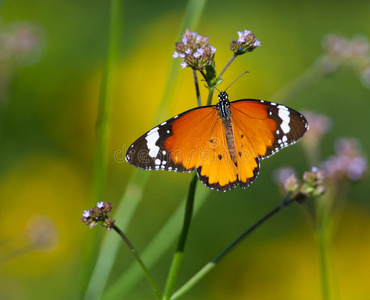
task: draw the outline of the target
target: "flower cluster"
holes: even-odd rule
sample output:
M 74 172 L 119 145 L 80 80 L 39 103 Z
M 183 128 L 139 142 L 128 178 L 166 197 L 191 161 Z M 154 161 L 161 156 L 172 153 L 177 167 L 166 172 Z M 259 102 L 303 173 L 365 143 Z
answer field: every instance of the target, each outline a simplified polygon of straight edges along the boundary
M 301 199 L 305 199 L 314 197 L 318 197 L 324 194 L 326 190 L 324 186 L 325 173 L 324 170 L 320 170 L 316 167 L 312 167 L 311 171 L 304 173 L 302 182 L 297 177 L 295 170 L 289 167 L 284 168 L 278 169 L 275 173 L 276 182 L 283 187 L 286 192 L 294 193 L 297 192 L 300 196 L 297 198 Z
M 322 71 L 326 73 L 331 73 L 339 68 L 339 67 L 344 66 L 350 67 L 360 74 L 361 80 L 364 86 L 370 87 L 370 44 L 366 37 L 361 36 L 357 36 L 352 39 L 348 39 L 334 34 L 330 34 L 323 39 L 323 46 L 326 51 L 326 54 L 324 58 L 324 67 Z
M 312 167 L 311 171 L 307 172 L 304 173 L 303 178 L 303 183 L 300 190 L 300 193 L 310 198 L 313 197 L 317 197 L 322 196 L 325 192 L 326 190 L 324 186 L 325 173 L 324 170 L 321 170 L 315 167 Z
M 253 51 L 256 47 L 261 46 L 261 45 L 260 41 L 256 39 L 254 34 L 250 31 L 249 30 L 245 30 L 243 31 L 238 31 L 239 36 L 238 40 L 233 40 L 230 44 L 230 48 L 236 55 L 240 55 L 249 52 Z
M 203 37 L 194 32 L 190 32 L 187 28 L 181 42 L 177 42 L 175 48 L 176 50 L 173 55 L 174 59 L 179 57 L 183 59 L 181 65 L 183 68 L 188 67 L 192 68 L 194 70 L 204 70 L 208 66 L 214 64 L 214 57 L 216 48 L 209 44 L 209 37 Z
M 91 228 L 95 227 L 99 222 L 100 222 L 102 226 L 106 228 L 110 231 L 111 231 L 115 222 L 115 220 L 108 216 L 112 209 L 111 203 L 109 202 L 98 202 L 96 207 L 94 207 L 89 210 L 85 210 L 83 214 L 83 218 L 80 220 Z
M 355 139 L 347 139 L 341 138 L 336 141 L 335 146 L 335 150 L 336 154 L 330 157 L 323 163 L 323 167 L 327 175 L 330 179 L 338 181 L 343 179 L 353 181 L 353 182 L 358 181 L 364 178 L 367 174 L 368 166 L 366 158 L 363 156 L 359 142 Z

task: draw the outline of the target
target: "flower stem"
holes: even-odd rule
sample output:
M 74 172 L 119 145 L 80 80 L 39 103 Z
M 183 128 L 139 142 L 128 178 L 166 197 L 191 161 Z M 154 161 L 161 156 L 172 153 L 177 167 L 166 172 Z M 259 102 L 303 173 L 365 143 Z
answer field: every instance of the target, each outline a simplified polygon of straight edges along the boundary
M 201 99 L 200 91 L 199 86 L 198 78 L 197 75 L 196 70 L 191 70 L 193 71 L 193 75 L 195 86 L 197 101 L 197 103 L 198 107 L 202 106 Z
M 329 287 L 329 275 L 328 271 L 327 250 L 327 241 L 325 229 L 325 228 L 320 227 L 322 228 L 318 228 L 316 233 L 317 235 L 317 242 L 319 258 L 319 263 L 321 282 L 322 299 L 325 300 L 329 300 L 330 298 Z
M 322 300 L 329 300 L 330 298 L 329 268 L 328 253 L 329 239 L 331 235 L 330 232 L 331 203 L 330 199 L 326 198 L 316 203 L 317 214 L 316 233 L 317 245 L 318 249 L 319 263 L 321 282 Z
M 235 59 L 236 59 L 237 55 L 235 53 L 226 64 L 219 74 L 216 80 L 217 83 L 221 78 L 224 73 Z
M 285 198 L 281 201 L 279 205 L 259 220 L 250 227 L 237 238 L 227 247 L 216 256 L 212 261 L 213 263 L 217 263 L 220 259 L 224 257 L 242 240 L 251 233 L 262 224 L 269 219 L 283 208 L 288 206 L 294 202 L 296 198 L 290 198 L 291 193 L 288 193 Z
M 207 101 L 207 105 L 211 105 L 212 104 L 212 100 L 215 89 L 215 87 L 209 87 L 209 92 Z
M 173 292 L 174 287 L 182 260 L 186 241 L 191 221 L 194 203 L 194 199 L 197 181 L 198 181 L 197 175 L 194 173 L 192 176 L 189 188 L 188 194 L 185 211 L 185 214 L 182 231 L 179 241 L 176 253 L 174 255 L 170 269 L 165 290 L 165 294 L 163 299 L 170 299 Z
M 150 285 L 152 288 L 154 293 L 157 297 L 158 299 L 162 299 L 162 295 L 158 287 L 150 273 L 148 269 L 133 245 L 126 235 L 115 225 L 111 227 L 118 233 L 129 248 L 136 259 L 140 265 L 146 276 L 148 280 Z
M 288 206 L 297 200 L 294 198 L 290 198 L 291 194 L 289 192 L 285 198 L 281 201 L 279 205 L 259 220 L 250 227 L 238 237 L 227 247 L 223 250 L 210 262 L 198 272 L 187 282 L 179 289 L 172 295 L 171 300 L 179 298 L 181 296 L 185 293 L 199 281 L 215 267 L 217 262 L 218 262 L 230 252 L 237 244 L 251 233 L 261 225 L 273 216 L 283 208 Z

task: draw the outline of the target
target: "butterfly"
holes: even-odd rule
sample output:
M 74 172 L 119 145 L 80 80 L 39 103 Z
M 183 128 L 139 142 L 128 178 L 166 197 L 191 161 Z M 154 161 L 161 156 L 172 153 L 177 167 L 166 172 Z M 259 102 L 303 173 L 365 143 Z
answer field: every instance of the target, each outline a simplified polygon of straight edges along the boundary
M 163 170 L 179 172 L 191 172 L 196 170 L 199 178 L 207 187 L 222 192 L 235 188 L 238 184 L 243 188 L 247 188 L 257 177 L 260 167 L 260 159 L 268 157 L 285 147 L 298 141 L 308 129 L 308 124 L 304 116 L 298 112 L 283 105 L 262 100 L 246 99 L 229 102 L 227 92 L 219 92 L 219 102 L 215 105 L 198 107 L 179 114 L 155 127 L 137 139 L 128 149 L 125 157 L 127 162 L 136 167 L 148 170 Z

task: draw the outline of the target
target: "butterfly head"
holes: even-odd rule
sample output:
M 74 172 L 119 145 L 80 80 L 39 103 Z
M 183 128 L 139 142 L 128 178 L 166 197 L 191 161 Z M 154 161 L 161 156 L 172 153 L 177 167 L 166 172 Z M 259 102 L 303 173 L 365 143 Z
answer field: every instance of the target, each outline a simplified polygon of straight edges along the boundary
M 220 102 L 228 101 L 228 94 L 224 91 L 225 92 L 220 92 L 218 96 Z

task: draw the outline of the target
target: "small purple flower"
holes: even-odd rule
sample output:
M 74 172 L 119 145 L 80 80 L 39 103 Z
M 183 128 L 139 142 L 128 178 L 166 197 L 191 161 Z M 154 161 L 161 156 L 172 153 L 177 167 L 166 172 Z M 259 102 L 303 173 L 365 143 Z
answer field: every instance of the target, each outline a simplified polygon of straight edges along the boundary
M 108 216 L 112 209 L 110 202 L 98 202 L 96 207 L 94 207 L 89 210 L 85 210 L 83 214 L 83 218 L 80 220 L 84 223 L 92 228 L 96 226 L 99 222 L 101 225 L 109 230 L 112 230 L 115 220 Z
M 293 168 L 289 167 L 281 167 L 274 171 L 273 178 L 276 184 L 281 185 L 279 186 L 284 186 L 287 180 L 291 175 L 295 175 L 296 177 L 296 172 Z
M 239 36 L 238 41 L 238 42 L 243 43 L 246 41 L 246 36 L 247 38 L 250 34 L 251 35 L 252 32 L 248 30 L 243 30 L 245 31 L 239 31 L 237 32 Z
M 366 176 L 368 168 L 367 160 L 362 154 L 361 148 L 359 142 L 355 139 L 345 139 L 341 138 L 336 141 L 335 146 L 335 150 L 336 154 L 330 157 L 323 163 L 323 167 L 325 170 L 329 179 L 336 181 L 338 180 L 347 179 L 351 181 L 358 181 L 362 179 Z
M 181 58 L 184 60 L 181 64 L 182 68 L 189 67 L 195 70 L 203 70 L 208 66 L 214 64 L 214 57 L 216 48 L 209 44 L 208 37 L 203 37 L 198 34 L 194 32 L 191 32 L 187 29 L 184 34 L 181 42 L 176 42 L 176 49 L 172 56 L 175 58 Z
M 230 44 L 230 48 L 236 55 L 240 55 L 248 52 L 252 52 L 256 47 L 261 46 L 261 42 L 255 38 L 255 36 L 252 32 L 248 30 L 243 30 L 245 31 L 238 31 L 239 38 L 237 40 L 233 40 Z
M 303 183 L 300 192 L 308 197 L 318 197 L 323 195 L 326 191 L 324 184 L 325 175 L 325 171 L 319 169 L 315 167 L 312 167 L 310 172 L 305 172 L 303 176 Z

